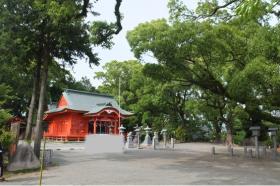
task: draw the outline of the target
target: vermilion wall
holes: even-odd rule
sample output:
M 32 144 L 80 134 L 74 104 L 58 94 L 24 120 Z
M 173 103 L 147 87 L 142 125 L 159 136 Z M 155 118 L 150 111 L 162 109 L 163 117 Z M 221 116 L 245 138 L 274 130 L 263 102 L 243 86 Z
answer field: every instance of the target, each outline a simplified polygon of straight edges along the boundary
M 89 118 L 87 118 L 83 117 L 82 113 L 72 113 L 71 116 L 71 122 L 70 135 L 73 136 L 78 136 L 85 137 L 85 136 L 88 132 L 88 123 Z
M 54 117 L 49 123 L 48 131 L 45 134 L 45 136 L 66 136 L 70 134 L 71 120 L 71 113 L 63 113 L 65 114 L 61 114 Z

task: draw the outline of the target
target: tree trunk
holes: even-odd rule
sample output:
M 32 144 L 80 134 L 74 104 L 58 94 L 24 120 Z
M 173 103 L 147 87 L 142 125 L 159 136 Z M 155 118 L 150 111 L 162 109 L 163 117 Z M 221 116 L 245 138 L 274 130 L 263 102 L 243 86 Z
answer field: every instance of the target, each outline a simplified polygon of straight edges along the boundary
M 221 143 L 222 142 L 221 137 L 221 126 L 219 121 L 214 121 L 213 126 L 214 124 L 215 136 L 215 141 L 213 142 L 217 143 Z
M 44 55 L 42 59 L 43 64 L 41 73 L 40 92 L 38 107 L 38 109 L 36 121 L 35 135 L 34 144 L 34 151 L 35 155 L 39 158 L 40 156 L 40 152 L 42 133 L 42 122 L 44 111 L 45 94 L 46 90 L 48 75 L 48 66 L 50 59 L 50 58 L 48 55 L 47 51 L 44 51 Z
M 33 87 L 31 101 L 29 107 L 29 109 L 27 123 L 25 135 L 25 139 L 27 140 L 31 140 L 32 123 L 35 109 L 36 107 L 36 101 L 38 96 L 39 86 L 41 70 L 41 62 L 37 62 L 37 64 L 34 75 L 33 82 Z
M 226 139 L 226 145 L 228 146 L 232 146 L 233 144 L 233 133 L 232 126 L 228 123 L 226 123 L 227 134 Z

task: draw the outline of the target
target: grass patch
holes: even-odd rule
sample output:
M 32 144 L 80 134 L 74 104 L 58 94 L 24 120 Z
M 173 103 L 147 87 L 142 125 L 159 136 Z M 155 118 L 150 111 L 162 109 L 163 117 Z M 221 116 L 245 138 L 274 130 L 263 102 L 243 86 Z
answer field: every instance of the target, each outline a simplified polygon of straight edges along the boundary
M 29 173 L 38 172 L 40 171 L 40 168 L 37 168 L 33 169 L 26 169 L 14 171 L 10 171 L 4 170 L 4 178 L 9 178 L 16 175 Z

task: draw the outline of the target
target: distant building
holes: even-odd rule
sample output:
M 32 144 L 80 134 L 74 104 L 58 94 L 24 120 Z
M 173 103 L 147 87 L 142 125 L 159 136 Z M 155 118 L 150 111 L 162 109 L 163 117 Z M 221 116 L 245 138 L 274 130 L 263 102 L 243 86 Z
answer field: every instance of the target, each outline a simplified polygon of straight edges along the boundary
M 70 140 L 83 140 L 87 134 L 119 134 L 119 125 L 120 127 L 119 119 L 122 119 L 131 116 L 133 113 L 120 109 L 115 99 L 111 96 L 107 95 L 81 91 L 68 89 L 63 92 L 63 93 L 59 101 L 55 107 L 49 107 L 50 109 L 45 113 L 44 117 L 44 121 L 48 122 L 48 129 L 44 132 L 44 136 L 49 139 Z

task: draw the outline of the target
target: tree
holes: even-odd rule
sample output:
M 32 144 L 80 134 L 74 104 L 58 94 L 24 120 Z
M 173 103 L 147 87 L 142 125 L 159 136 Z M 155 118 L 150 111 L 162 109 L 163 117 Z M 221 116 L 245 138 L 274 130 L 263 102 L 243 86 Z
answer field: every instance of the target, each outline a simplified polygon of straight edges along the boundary
M 153 74 L 158 74 L 159 77 L 163 77 L 162 71 L 169 71 L 176 75 L 171 77 L 173 81 L 178 82 L 184 86 L 190 86 L 199 88 L 203 92 L 209 92 L 214 95 L 223 98 L 228 106 L 223 109 L 225 117 L 223 123 L 232 123 L 231 110 L 237 106 L 242 108 L 249 115 L 250 121 L 250 125 L 256 125 L 268 122 L 280 124 L 280 119 L 272 113 L 279 108 L 279 103 L 276 97 L 279 92 L 279 72 L 274 71 L 279 68 L 279 64 L 278 55 L 272 51 L 277 51 L 278 33 L 279 27 L 262 26 L 255 22 L 250 22 L 243 24 L 237 19 L 231 21 L 226 24 L 222 22 L 217 23 L 210 21 L 198 21 L 191 19 L 168 22 L 164 20 L 157 20 L 149 23 L 141 24 L 132 31 L 128 33 L 127 37 L 133 52 L 138 59 L 147 52 L 152 53 L 154 57 L 158 60 L 159 64 L 153 64 L 148 66 Z M 232 127 L 227 129 L 229 133 Z
M 193 128 L 190 117 L 190 111 L 187 110 L 186 102 L 190 99 L 191 92 L 189 90 L 177 83 L 171 82 L 162 78 L 156 79 L 157 78 L 152 79 L 149 73 L 144 71 L 149 64 L 143 65 L 139 62 L 134 60 L 120 62 L 118 61 L 113 61 L 105 65 L 102 72 L 97 72 L 95 78 L 101 79 L 104 83 L 97 89 L 101 92 L 113 95 L 118 99 L 118 85 L 120 79 L 121 91 L 121 107 L 132 111 L 136 114 L 124 121 L 129 130 L 132 130 L 135 125 L 147 125 L 147 124 L 155 130 L 160 131 L 165 127 L 169 129 L 169 131 L 177 129 L 187 134 L 182 136 L 181 141 L 190 140 Z
M 121 0 L 116 0 L 115 13 L 117 19 L 116 23 L 109 24 L 98 22 L 89 23 L 84 21 L 91 6 L 89 0 L 79 1 L 70 0 L 58 1 L 31 0 L 19 1 L 0 0 L 1 9 L 0 13 L 1 33 L 1 39 L 7 43 L 10 41 L 17 41 L 20 51 L 14 62 L 18 64 L 22 63 L 22 58 L 28 64 L 33 61 L 40 65 L 40 80 L 38 108 L 36 123 L 36 132 L 34 146 L 34 150 L 37 157 L 39 157 L 42 131 L 42 119 L 44 111 L 46 90 L 48 77 L 49 65 L 53 63 L 58 59 L 71 65 L 76 63 L 77 58 L 87 57 L 90 64 L 97 64 L 98 60 L 97 56 L 92 50 L 92 44 L 106 46 L 107 48 L 111 44 L 110 40 L 112 35 L 120 32 L 121 28 L 120 22 L 121 18 L 119 10 L 121 4 Z M 10 51 L 3 49 L 5 53 L 10 54 Z M 24 58 L 19 57 L 24 55 Z

